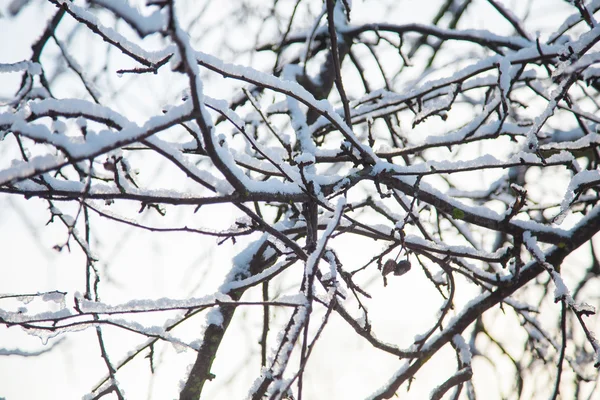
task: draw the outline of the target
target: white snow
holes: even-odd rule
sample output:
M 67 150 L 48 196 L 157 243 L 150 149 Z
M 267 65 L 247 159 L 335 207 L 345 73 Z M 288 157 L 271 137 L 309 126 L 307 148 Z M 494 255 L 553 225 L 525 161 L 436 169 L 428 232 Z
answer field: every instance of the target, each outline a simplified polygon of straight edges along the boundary
M 600 186 L 600 171 L 596 170 L 583 170 L 574 175 L 569 184 L 561 204 L 559 214 L 555 217 L 554 222 L 558 224 L 562 223 L 567 215 L 571 205 L 575 198 L 576 192 L 580 190 L 584 187 L 596 186 Z
M 14 63 L 10 64 L 0 63 L 0 73 L 7 73 L 25 71 L 32 75 L 40 75 L 42 72 L 41 64 L 29 61 L 21 61 Z
M 219 308 L 217 307 L 212 309 L 211 309 L 208 313 L 206 317 L 206 323 L 209 325 L 215 325 L 221 327 L 223 327 L 224 318 Z

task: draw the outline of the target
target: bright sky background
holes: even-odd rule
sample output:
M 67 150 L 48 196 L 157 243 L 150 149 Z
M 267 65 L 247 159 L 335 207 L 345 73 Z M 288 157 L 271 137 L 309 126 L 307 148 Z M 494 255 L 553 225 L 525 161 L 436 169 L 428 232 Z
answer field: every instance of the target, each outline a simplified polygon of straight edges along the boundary
M 103 273 L 100 294 L 108 303 L 116 304 L 135 299 L 182 298 L 214 293 L 229 270 L 232 257 L 244 248 L 247 240 L 215 246 L 217 240 L 189 234 L 154 234 L 96 218 L 93 249 L 100 257 Z M 46 224 L 49 217 L 46 201 L 0 194 L 0 293 L 35 293 L 54 290 L 67 291 L 67 302 L 72 301 L 74 293 L 85 291 L 84 256 L 76 246 L 57 253 L 52 246 L 64 244 L 68 234 L 59 224 Z M 76 399 L 86 394 L 105 374 L 106 368 L 100 355 L 93 328 L 67 335 L 52 352 L 36 357 L 0 356 L 0 399 Z M 334 317 L 316 348 L 327 351 L 316 351 L 310 362 L 314 367 L 307 377 L 305 399 L 362 399 L 385 382 L 402 364 L 392 356 L 371 352 L 368 343 L 356 335 L 338 317 Z M 380 339 L 408 347 L 413 341 L 413 333 L 422 331 L 430 325 L 440 304 L 439 297 L 417 269 L 403 277 L 391 280 L 384 290 L 380 279 L 363 282 L 375 295 L 369 303 L 372 322 Z M 206 399 L 242 398 L 249 388 L 259 368 L 259 355 L 255 352 L 248 355 L 248 348 L 257 346 L 262 319 L 260 307 L 238 309 L 243 318 L 235 318 L 222 344 L 212 371 L 219 379 L 207 385 Z M 196 353 L 160 343 L 155 349 L 158 373 L 149 381 L 148 360 L 141 356 L 117 374 L 128 398 L 166 399 L 178 396 L 178 384 Z M 16 62 L 30 57 L 30 45 L 40 34 L 55 8 L 44 1 L 34 1 L 16 19 L 0 18 L 0 63 Z M 150 86 L 132 85 L 116 103 L 124 111 L 132 103 L 140 122 L 179 95 L 178 82 L 159 81 Z M 428 22 L 437 7 L 427 7 L 423 0 L 404 0 L 401 12 L 390 14 L 375 2 L 354 0 L 353 22 L 383 20 L 396 23 Z M 237 218 L 224 206 L 209 206 L 194 214 L 188 209 L 168 208 L 169 221 L 176 224 L 227 227 Z M 436 368 L 445 363 L 454 364 L 454 353 L 449 348 L 442 351 L 419 373 L 411 391 L 400 396 L 404 399 L 425 399 L 432 388 L 446 380 Z M 27 334 L 21 329 L 0 327 L 0 347 L 35 352 L 59 341 L 61 337 L 46 339 Z M 351 236 L 338 243 L 339 253 L 350 270 L 371 258 L 375 251 L 369 242 Z M 113 328 L 103 328 L 112 361 L 119 360 L 144 339 L 139 336 Z M 476 1 L 477 6 L 469 9 L 467 19 L 471 26 L 501 33 L 508 27 L 490 16 L 491 7 L 483 1 Z M 551 9 L 546 9 L 543 0 L 533 2 L 532 15 L 544 15 L 531 23 L 532 30 L 542 29 L 571 7 L 556 1 Z M 186 184 L 184 177 L 170 175 L 156 159 L 142 163 L 158 188 L 164 182 Z M 217 79 L 206 83 L 206 94 L 226 99 L 233 86 L 227 81 Z M 482 364 L 473 368 L 494 396 L 498 394 L 493 367 Z M 281 280 L 280 287 L 271 287 L 272 293 L 289 293 L 302 270 L 297 266 L 286 272 L 287 280 Z M 201 331 L 204 318 L 194 318 L 177 334 L 192 341 Z M 0 74 L 0 99 L 12 93 L 19 81 L 15 76 Z M 110 209 L 123 215 L 136 215 L 140 205 L 132 202 L 118 204 Z M 253 375 L 231 373 L 231 365 L 244 365 L 254 362 Z M 165 220 L 147 211 L 141 219 L 148 224 L 163 225 Z M 476 290 L 458 292 L 457 304 L 463 304 L 477 294 Z M 30 312 L 47 310 L 49 305 L 38 300 L 26 305 Z M 498 318 L 496 330 L 515 322 L 513 315 Z M 144 319 L 144 323 L 161 325 L 168 313 Z M 226 2 L 213 2 L 212 13 L 225 12 Z M 576 254 L 568 261 L 574 264 L 588 262 L 584 255 Z M 506 1 L 520 15 L 522 1 Z M 0 153 L 0 167 L 8 166 L 11 157 Z M 248 293 L 247 299 L 260 300 L 260 289 Z M 282 310 L 273 318 L 281 321 L 288 317 L 288 311 Z M 564 186 L 557 185 L 556 196 L 562 196 Z M 116 81 L 127 86 L 128 76 Z M 500 363 L 497 369 L 509 371 L 508 366 Z M 319 310 L 312 321 L 318 321 L 323 313 Z M 73 207 L 65 204 L 64 212 L 73 212 Z M 77 93 L 77 89 L 68 87 L 64 92 Z M 6 16 L 6 4 L 2 4 L 0 10 Z M 253 60 L 259 66 L 262 60 Z

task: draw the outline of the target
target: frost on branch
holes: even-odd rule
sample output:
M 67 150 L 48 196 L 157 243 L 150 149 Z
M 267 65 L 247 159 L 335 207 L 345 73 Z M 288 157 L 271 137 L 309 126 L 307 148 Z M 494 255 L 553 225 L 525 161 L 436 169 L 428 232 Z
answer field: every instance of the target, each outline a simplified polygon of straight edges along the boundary
M 550 1 L 541 8 L 534 2 L 439 0 L 415 8 L 398 1 L 364 2 L 337 0 L 196 2 L 174 1 L 14 1 L 0 9 L 6 40 L 1 42 L 0 84 L 0 264 L 0 328 L 9 338 L 0 350 L 0 369 L 44 377 L 85 375 L 81 386 L 59 387 L 60 397 L 175 398 L 375 398 L 476 398 L 496 395 L 513 398 L 590 397 L 598 377 L 598 275 L 600 100 L 598 1 Z M 41 398 L 48 385 L 41 379 L 25 387 L 8 382 L 14 397 Z M 60 361 L 66 352 L 79 367 L 74 371 Z

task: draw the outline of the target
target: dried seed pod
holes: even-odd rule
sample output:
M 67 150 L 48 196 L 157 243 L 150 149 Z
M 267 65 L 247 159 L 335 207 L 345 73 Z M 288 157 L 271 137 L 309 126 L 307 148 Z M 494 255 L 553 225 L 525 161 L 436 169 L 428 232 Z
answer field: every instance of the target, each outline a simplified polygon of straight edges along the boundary
M 395 276 L 400 276 L 408 272 L 411 268 L 411 263 L 407 260 L 402 260 L 398 262 L 392 259 L 388 259 L 385 263 L 382 270 L 382 274 L 384 277 L 393 272 Z
M 388 259 L 385 263 L 382 270 L 382 274 L 384 277 L 391 273 L 392 272 L 394 272 L 396 268 L 396 262 L 392 259 Z
M 411 263 L 407 260 L 400 260 L 396 265 L 394 271 L 394 275 L 396 276 L 400 276 L 406 273 L 407 272 L 411 269 Z

